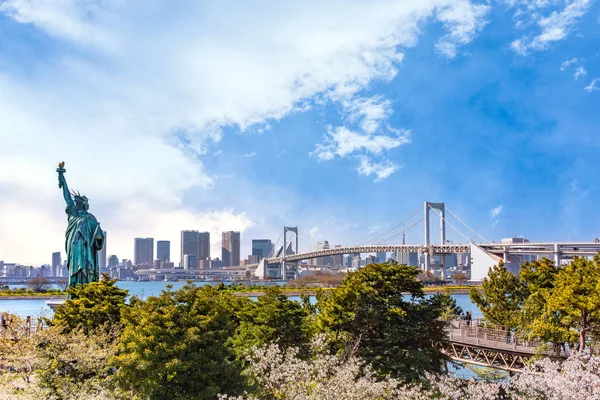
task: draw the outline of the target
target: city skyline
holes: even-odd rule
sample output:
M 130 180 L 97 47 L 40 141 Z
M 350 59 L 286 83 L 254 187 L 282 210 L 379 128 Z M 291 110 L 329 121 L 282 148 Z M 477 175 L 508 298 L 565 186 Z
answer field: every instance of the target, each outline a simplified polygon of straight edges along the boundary
M 315 2 L 286 2 L 267 10 L 250 1 L 238 3 L 234 15 L 226 4 L 211 2 L 184 2 L 178 7 L 158 3 L 139 16 L 139 2 L 55 2 L 7 0 L 0 7 L 0 28 L 6 38 L 0 45 L 0 259 L 31 265 L 47 264 L 51 253 L 63 249 L 66 218 L 55 172 L 57 163 L 64 160 L 70 187 L 88 196 L 90 209 L 110 236 L 108 253 L 133 260 L 132 238 L 147 237 L 170 240 L 175 263 L 181 229 L 199 229 L 218 239 L 224 231 L 240 231 L 243 238 L 267 238 L 276 242 L 283 226 L 298 226 L 309 242 L 328 240 L 330 245 L 359 243 L 392 227 L 425 201 L 444 202 L 488 241 L 521 234 L 534 241 L 589 241 L 598 236 L 600 215 L 594 211 L 600 190 L 595 174 L 600 101 L 600 57 L 597 53 L 600 3 L 577 0 L 570 2 L 488 2 L 473 0 L 426 0 L 419 2 Z M 33 247 L 30 238 L 32 225 L 45 240 Z M 251 253 L 251 240 L 241 239 L 241 258 Z M 211 255 L 221 254 L 220 241 L 212 240 Z

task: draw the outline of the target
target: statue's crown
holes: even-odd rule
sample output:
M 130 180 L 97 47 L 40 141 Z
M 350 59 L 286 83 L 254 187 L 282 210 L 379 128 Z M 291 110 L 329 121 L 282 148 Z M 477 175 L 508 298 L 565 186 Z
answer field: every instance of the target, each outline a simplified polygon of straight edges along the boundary
M 84 195 L 82 195 L 78 192 L 73 191 L 70 193 L 72 193 L 74 200 L 78 200 L 83 202 L 86 203 L 88 202 L 88 198 Z

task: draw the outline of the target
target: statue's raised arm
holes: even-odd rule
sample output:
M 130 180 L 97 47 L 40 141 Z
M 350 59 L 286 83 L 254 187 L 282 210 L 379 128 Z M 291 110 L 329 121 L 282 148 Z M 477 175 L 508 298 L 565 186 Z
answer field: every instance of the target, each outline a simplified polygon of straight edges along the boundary
M 58 173 L 58 184 L 59 188 L 62 188 L 63 192 L 63 196 L 65 200 L 67 207 L 68 207 L 74 204 L 73 200 L 66 181 L 64 174 L 67 170 L 63 168 L 65 164 L 64 161 L 58 164 L 58 169 L 56 170 Z

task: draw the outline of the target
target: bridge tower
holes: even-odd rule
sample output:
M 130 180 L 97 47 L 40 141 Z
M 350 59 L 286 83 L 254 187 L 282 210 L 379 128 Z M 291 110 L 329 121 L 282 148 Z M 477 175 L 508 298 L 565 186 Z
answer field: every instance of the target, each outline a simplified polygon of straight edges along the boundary
M 283 239 L 283 260 L 281 265 L 282 269 L 281 271 L 283 280 L 287 280 L 287 268 L 285 258 L 287 250 L 287 233 L 290 232 L 295 234 L 295 252 L 298 253 L 298 226 L 290 227 L 284 226 Z M 297 267 L 296 269 L 295 278 L 297 278 L 298 272 Z
M 442 245 L 446 244 L 445 225 L 445 203 L 434 203 L 425 201 L 424 206 L 424 223 L 425 227 L 424 232 L 424 243 L 427 248 L 431 245 L 430 230 L 430 210 L 438 210 L 440 217 L 440 240 Z M 425 255 L 425 271 L 429 271 L 431 268 L 431 251 L 428 249 Z

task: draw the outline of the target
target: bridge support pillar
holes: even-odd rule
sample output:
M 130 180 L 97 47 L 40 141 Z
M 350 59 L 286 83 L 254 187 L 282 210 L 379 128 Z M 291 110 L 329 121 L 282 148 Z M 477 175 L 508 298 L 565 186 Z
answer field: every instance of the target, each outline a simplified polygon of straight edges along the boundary
M 429 247 L 431 245 L 430 234 L 430 210 L 438 210 L 440 218 L 440 245 L 446 245 L 445 226 L 445 203 L 440 203 L 424 202 L 424 216 L 425 246 Z M 428 251 L 425 255 L 425 270 L 430 272 L 431 268 L 431 259 L 432 251 Z
M 555 243 L 557 244 L 554 244 L 554 260 L 557 267 L 559 267 L 561 262 L 561 257 L 560 253 L 559 244 Z

